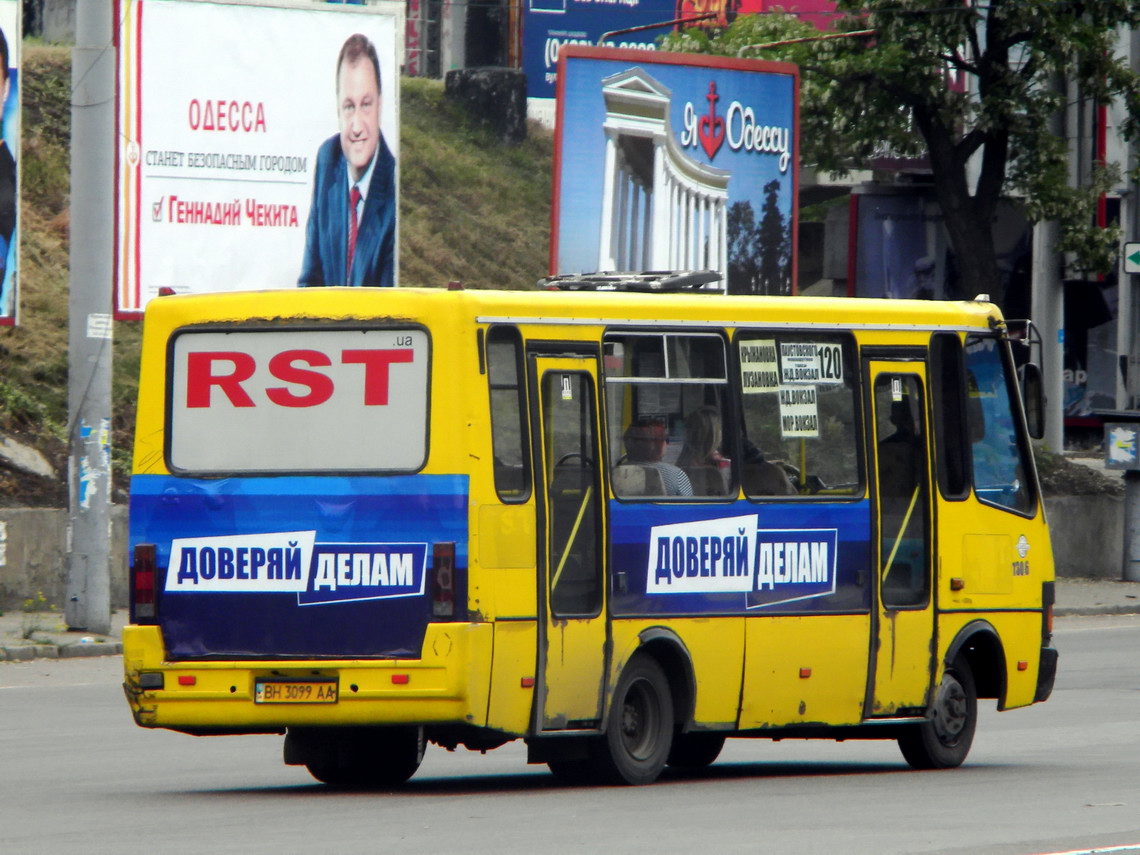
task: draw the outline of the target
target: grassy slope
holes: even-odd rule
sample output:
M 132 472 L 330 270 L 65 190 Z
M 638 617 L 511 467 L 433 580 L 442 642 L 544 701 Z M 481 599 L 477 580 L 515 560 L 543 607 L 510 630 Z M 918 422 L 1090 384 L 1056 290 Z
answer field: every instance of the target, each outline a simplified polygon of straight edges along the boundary
M 456 278 L 469 287 L 531 287 L 546 271 L 549 237 L 551 137 L 532 127 L 529 141 L 517 147 L 503 146 L 444 97 L 440 81 L 402 80 L 401 122 L 400 279 L 406 285 L 442 286 Z M 0 328 L 0 431 L 40 448 L 58 468 L 59 479 L 33 479 L 0 469 L 0 506 L 66 505 L 67 335 L 70 50 L 61 48 L 27 45 L 24 54 L 24 104 L 22 156 L 22 314 L 19 328 Z M 115 324 L 113 449 L 120 500 L 129 464 L 141 324 L 122 322 Z

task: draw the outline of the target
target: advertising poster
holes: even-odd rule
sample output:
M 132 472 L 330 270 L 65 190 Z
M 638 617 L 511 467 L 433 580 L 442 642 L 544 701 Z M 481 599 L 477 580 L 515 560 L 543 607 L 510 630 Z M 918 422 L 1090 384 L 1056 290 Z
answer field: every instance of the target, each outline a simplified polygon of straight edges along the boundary
M 554 99 L 556 92 L 557 64 L 560 48 L 569 45 L 594 45 L 605 32 L 672 20 L 677 16 L 674 0 L 622 0 L 618 2 L 587 0 L 527 0 L 523 28 L 523 69 L 526 75 L 529 98 Z M 614 47 L 651 51 L 655 49 L 656 38 L 670 31 L 667 27 L 616 36 L 610 45 Z
M 795 280 L 798 167 L 798 69 L 789 64 L 694 55 L 569 46 L 560 55 L 550 274 L 658 270 L 713 270 L 721 272 L 731 294 L 792 294 Z
M 116 314 L 135 318 L 161 289 L 193 293 L 331 285 L 390 286 L 396 282 L 399 115 L 399 45 L 402 5 L 282 7 L 187 0 L 120 0 L 117 125 Z
M 14 326 L 18 317 L 19 207 L 19 183 L 17 163 L 20 146 L 20 111 L 21 3 L 16 0 L 0 0 L 0 63 L 3 78 L 0 82 L 0 96 L 4 100 L 0 117 L 0 326 Z
M 960 282 L 957 265 L 944 225 L 942 211 L 932 192 L 920 189 L 899 190 L 879 186 L 857 190 L 851 195 L 852 215 L 856 225 L 848 255 L 848 296 L 950 300 L 971 299 L 977 295 Z M 1028 316 L 1030 280 L 1030 226 L 1016 203 L 1004 202 L 999 205 L 993 228 L 999 272 L 1003 279 L 1006 297 L 1003 307 L 1007 317 Z

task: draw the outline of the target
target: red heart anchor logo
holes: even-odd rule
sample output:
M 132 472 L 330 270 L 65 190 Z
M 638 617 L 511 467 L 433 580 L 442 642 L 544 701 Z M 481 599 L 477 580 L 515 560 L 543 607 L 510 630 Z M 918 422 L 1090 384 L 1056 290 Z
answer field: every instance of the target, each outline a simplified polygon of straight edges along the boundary
M 716 102 L 719 98 L 715 82 L 710 82 L 709 91 L 706 97 L 709 102 L 709 113 L 700 117 L 698 125 L 698 136 L 703 149 L 711 161 L 725 140 L 725 126 L 724 119 L 716 115 Z

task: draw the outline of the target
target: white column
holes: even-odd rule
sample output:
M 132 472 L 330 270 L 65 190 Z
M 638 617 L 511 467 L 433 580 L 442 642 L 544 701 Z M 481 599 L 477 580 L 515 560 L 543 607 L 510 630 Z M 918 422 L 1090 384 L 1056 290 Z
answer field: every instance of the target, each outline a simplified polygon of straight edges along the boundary
M 642 229 L 640 269 L 650 269 L 650 262 L 653 239 L 653 231 L 655 227 L 654 216 L 654 204 L 656 193 L 655 186 L 645 187 L 644 200 L 643 223 Z
M 719 267 L 721 273 L 724 278 L 723 283 L 727 290 L 728 262 L 727 219 L 727 198 L 721 200 L 720 207 L 720 233 L 722 237 L 721 243 Z
M 641 184 L 635 180 L 631 174 L 630 179 L 632 187 L 628 253 L 624 259 L 623 271 L 636 269 L 636 261 L 639 256 L 639 244 L 640 232 L 639 227 L 641 208 Z
M 697 270 L 704 270 L 707 266 L 705 248 L 705 239 L 708 233 L 707 223 L 708 217 L 708 201 L 705 194 L 701 193 L 697 198 Z
M 598 270 L 614 270 L 613 245 L 613 232 L 616 197 L 617 168 L 615 139 L 612 134 L 607 133 L 605 147 L 603 181 L 603 198 L 601 212 Z
M 719 206 L 719 199 L 709 197 L 709 237 L 708 270 L 718 270 L 720 251 Z
M 624 261 L 627 251 L 628 219 L 629 176 L 622 157 L 620 173 L 620 186 L 618 216 L 615 226 L 615 230 L 617 237 L 617 244 L 614 261 L 615 265 L 612 270 L 624 269 Z

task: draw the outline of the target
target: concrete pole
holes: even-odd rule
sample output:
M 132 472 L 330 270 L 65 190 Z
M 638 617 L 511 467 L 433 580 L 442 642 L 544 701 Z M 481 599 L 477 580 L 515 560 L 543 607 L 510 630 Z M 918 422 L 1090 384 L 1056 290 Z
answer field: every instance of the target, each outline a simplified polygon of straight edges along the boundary
M 1057 246 L 1059 227 L 1055 221 L 1037 223 L 1034 229 L 1032 269 L 1032 316 L 1042 335 L 1042 368 L 1045 399 L 1045 432 L 1043 443 L 1052 453 L 1062 453 L 1064 448 L 1064 392 L 1063 369 L 1064 333 L 1064 292 L 1060 274 Z
M 70 295 L 69 300 L 69 570 L 65 616 L 68 627 L 99 633 L 110 632 L 111 457 L 110 453 L 112 336 L 114 99 L 115 50 L 112 41 L 112 0 L 84 0 L 76 9 L 76 46 L 72 54 Z

